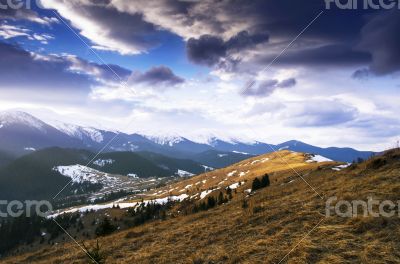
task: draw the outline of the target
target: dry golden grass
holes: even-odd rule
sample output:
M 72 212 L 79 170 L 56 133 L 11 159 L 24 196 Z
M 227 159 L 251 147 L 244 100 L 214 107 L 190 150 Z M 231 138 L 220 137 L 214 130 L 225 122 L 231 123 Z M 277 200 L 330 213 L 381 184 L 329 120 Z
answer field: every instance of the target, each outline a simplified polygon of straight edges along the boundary
M 333 162 L 313 163 L 306 162 L 310 157 L 306 154 L 284 150 L 275 153 L 271 153 L 251 158 L 221 169 L 205 173 L 171 185 L 151 191 L 147 198 L 159 198 L 166 197 L 170 195 L 176 195 L 187 194 L 192 196 L 206 190 L 219 188 L 223 189 L 237 182 L 243 182 L 248 183 L 243 185 L 240 189 L 243 190 L 251 187 L 251 183 L 254 178 L 262 176 L 267 173 L 270 174 L 271 180 L 277 184 L 286 182 L 299 177 L 296 173 L 302 174 L 307 173 L 320 167 L 331 167 L 342 163 Z
M 309 174 L 303 171 L 304 179 L 322 195 L 323 200 L 305 183 L 293 174 L 294 182 L 281 185 L 284 181 L 272 182 L 271 186 L 259 191 L 253 196 L 246 198 L 240 192 L 228 203 L 207 211 L 166 220 L 153 222 L 99 239 L 107 257 L 107 263 L 400 263 L 400 220 L 399 216 L 388 218 L 357 217 L 357 218 L 325 217 L 325 199 L 331 196 L 352 200 L 359 199 L 366 200 L 368 196 L 373 196 L 377 199 L 385 199 L 398 200 L 400 187 L 400 151 L 387 154 L 384 158 L 376 158 L 352 168 L 337 172 L 327 168 L 323 169 L 309 168 Z M 39 251 L 7 259 L 0 263 L 88 263 L 80 247 L 73 243 L 66 244 L 46 247 Z M 245 209 L 241 208 L 243 199 L 249 199 L 249 207 Z M 288 171 L 283 175 L 290 175 Z

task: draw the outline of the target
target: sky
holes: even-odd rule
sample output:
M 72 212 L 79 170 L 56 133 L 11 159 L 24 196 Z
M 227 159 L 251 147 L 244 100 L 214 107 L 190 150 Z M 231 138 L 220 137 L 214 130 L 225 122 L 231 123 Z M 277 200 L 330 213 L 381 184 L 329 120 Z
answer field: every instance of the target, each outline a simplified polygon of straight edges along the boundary
M 400 11 L 396 9 L 368 9 L 344 10 L 332 3 L 328 10 L 324 0 L 283 0 L 223 1 L 143 0 L 34 0 L 25 2 L 18 8 L 10 8 L 8 0 L 0 0 L 0 110 L 20 109 L 49 122 L 55 120 L 131 133 L 137 132 L 155 135 L 177 134 L 199 142 L 211 136 L 261 141 L 275 144 L 294 139 L 324 147 L 333 146 L 348 146 L 364 150 L 381 150 L 395 146 L 400 137 L 400 48 Z

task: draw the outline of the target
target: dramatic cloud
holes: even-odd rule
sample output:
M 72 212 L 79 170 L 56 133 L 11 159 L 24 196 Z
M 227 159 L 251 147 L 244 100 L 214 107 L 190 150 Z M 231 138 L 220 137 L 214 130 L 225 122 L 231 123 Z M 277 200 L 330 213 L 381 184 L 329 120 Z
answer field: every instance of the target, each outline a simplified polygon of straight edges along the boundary
M 175 86 L 184 82 L 184 79 L 174 74 L 171 69 L 165 66 L 157 66 L 159 67 L 154 67 L 143 73 L 138 72 L 134 72 L 130 78 L 130 83 L 134 84 L 137 83 L 144 83 L 150 85 Z
M 217 64 L 221 59 L 232 52 L 239 52 L 244 49 L 249 48 L 261 43 L 267 42 L 269 38 L 267 34 L 261 34 L 251 35 L 246 31 L 242 31 L 228 40 L 229 41 L 224 41 L 222 38 L 210 35 L 203 35 L 198 39 L 190 38 L 187 43 L 187 51 L 189 59 L 193 62 L 210 66 Z
M 353 51 L 351 47 L 346 46 L 342 45 L 325 45 L 327 46 L 309 47 L 302 49 L 298 49 L 291 51 L 286 52 L 276 60 L 275 65 L 308 65 L 321 66 L 325 65 L 338 66 L 345 66 L 364 65 L 371 62 L 371 57 L 369 53 L 357 51 Z M 260 60 L 254 59 L 260 63 L 267 63 L 271 62 L 274 58 L 274 56 L 264 56 Z
M 268 80 L 264 81 L 257 85 L 246 86 L 244 90 L 241 94 L 244 96 L 248 96 L 263 97 L 267 96 L 273 93 L 275 90 L 280 89 L 288 88 L 292 87 L 296 85 L 296 79 L 292 78 L 280 81 L 276 80 Z
M 150 23 L 143 20 L 143 14 L 139 13 L 130 14 L 119 11 L 111 5 L 110 1 L 96 1 L 74 0 L 41 0 L 43 6 L 47 8 L 55 9 L 65 18 L 70 21 L 73 27 L 77 28 L 82 35 L 91 40 L 94 44 L 94 48 L 105 50 L 115 51 L 124 54 L 138 54 L 158 45 L 160 42 L 160 29 Z
M 397 31 L 400 27 L 400 14 L 399 10 L 390 10 L 375 16 L 363 27 L 361 35 L 361 41 L 359 44 L 358 49 L 371 53 L 373 59 L 369 69 L 377 75 L 381 75 L 395 72 L 400 70 L 400 36 Z
M 242 72 L 250 68 L 254 71 L 268 63 L 286 47 L 321 11 L 325 10 L 325 2 L 320 0 L 300 1 L 284 0 L 266 1 L 262 0 L 248 1 L 220 1 L 138 0 L 134 1 L 122 0 L 105 1 L 85 0 L 41 0 L 45 7 L 55 9 L 86 37 L 91 40 L 95 48 L 114 51 L 124 54 L 135 54 L 145 52 L 161 43 L 163 33 L 170 32 L 183 38 L 187 43 L 187 55 L 192 62 L 213 67 L 229 72 Z M 399 25 L 399 12 L 393 11 L 360 10 L 346 11 L 333 8 L 329 11 L 325 11 L 301 36 L 273 66 L 286 65 L 330 66 L 334 67 L 349 66 L 366 66 L 371 63 L 371 70 L 378 74 L 387 74 L 398 70 L 398 48 L 399 38 L 396 30 Z M 362 37 L 359 46 L 356 42 Z
M 107 83 L 110 82 L 120 83 L 126 80 L 132 73 L 130 70 L 124 68 L 117 65 L 113 65 L 111 64 L 107 65 L 94 63 L 93 62 L 89 62 L 78 57 L 73 55 L 64 55 L 64 58 L 71 63 L 70 70 L 78 72 L 84 74 L 88 74 L 94 77 L 101 82 Z

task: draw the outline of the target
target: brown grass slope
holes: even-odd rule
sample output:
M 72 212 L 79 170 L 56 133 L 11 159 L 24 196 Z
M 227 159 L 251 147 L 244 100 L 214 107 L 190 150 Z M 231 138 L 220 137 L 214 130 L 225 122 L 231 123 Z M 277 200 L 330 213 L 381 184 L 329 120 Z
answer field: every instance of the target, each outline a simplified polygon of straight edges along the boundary
M 107 263 L 400 263 L 400 219 L 398 215 L 388 218 L 359 217 L 357 218 L 325 217 L 325 201 L 328 197 L 336 196 L 340 199 L 352 200 L 359 199 L 366 200 L 371 196 L 379 200 L 389 199 L 395 201 L 400 199 L 400 150 L 393 150 L 380 157 L 374 158 L 366 162 L 338 172 L 329 168 L 315 169 L 303 174 L 303 178 L 325 199 L 322 199 L 299 177 L 292 173 L 293 183 L 272 182 L 270 187 L 258 191 L 253 195 L 246 198 L 244 193 L 239 193 L 228 203 L 207 211 L 149 223 L 99 239 L 107 259 Z M 45 247 L 39 251 L 7 259 L 0 263 L 88 263 L 82 250 L 74 243 Z M 241 208 L 244 199 L 248 199 L 249 207 L 245 209 Z M 95 240 L 84 243 L 94 244 Z

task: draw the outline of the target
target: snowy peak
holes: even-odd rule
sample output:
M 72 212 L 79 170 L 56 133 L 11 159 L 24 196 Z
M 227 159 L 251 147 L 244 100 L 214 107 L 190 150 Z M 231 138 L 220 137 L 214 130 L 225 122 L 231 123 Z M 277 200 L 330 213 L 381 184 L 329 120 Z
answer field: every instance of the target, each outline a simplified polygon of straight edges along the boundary
M 76 138 L 81 140 L 85 140 L 87 138 L 95 142 L 100 143 L 104 141 L 104 137 L 102 131 L 99 130 L 94 128 L 89 127 L 85 127 L 54 121 L 53 125 L 56 128 L 60 131 L 71 137 Z
M 28 126 L 35 129 L 43 131 L 45 131 L 46 124 L 40 120 L 31 115 L 21 111 L 6 111 L 4 112 L 0 112 L 0 128 L 7 127 L 13 125 L 21 125 Z
M 160 145 L 173 147 L 173 146 L 182 142 L 187 141 L 187 139 L 177 135 L 158 136 L 148 136 L 147 134 L 146 138 L 155 143 Z

